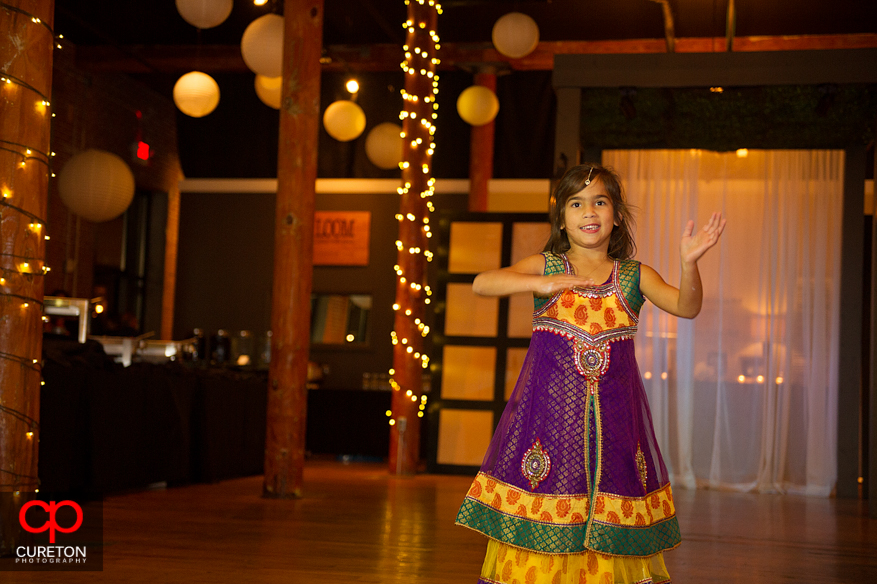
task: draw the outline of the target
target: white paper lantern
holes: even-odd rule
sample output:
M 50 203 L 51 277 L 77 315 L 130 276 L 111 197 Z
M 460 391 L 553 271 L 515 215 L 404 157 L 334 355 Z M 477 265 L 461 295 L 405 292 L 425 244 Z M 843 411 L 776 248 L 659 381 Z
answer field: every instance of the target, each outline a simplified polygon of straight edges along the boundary
M 457 101 L 457 110 L 461 118 L 471 125 L 478 126 L 486 124 L 492 121 L 499 111 L 499 102 L 495 94 L 489 89 L 483 86 L 477 85 L 472 85 L 461 93 Z
M 179 13 L 184 20 L 190 24 L 200 29 L 207 29 L 217 26 L 226 20 L 232 11 L 233 4 L 233 0 L 176 0 L 176 6 Z
M 281 102 L 281 89 L 282 77 L 267 77 L 263 75 L 256 75 L 255 80 L 255 91 L 260 100 L 267 105 L 275 109 L 279 109 Z
M 208 115 L 217 107 L 220 97 L 219 86 L 211 76 L 199 71 L 192 71 L 180 77 L 175 84 L 173 91 L 174 102 L 183 113 L 192 117 L 198 118 Z
M 270 77 L 279 77 L 282 73 L 282 61 L 284 26 L 284 18 L 276 14 L 266 14 L 253 21 L 246 29 L 242 37 L 241 44 L 242 56 L 246 64 L 253 72 Z
M 101 222 L 113 219 L 125 211 L 133 199 L 135 188 L 134 176 L 128 165 L 117 155 L 101 150 L 89 149 L 74 156 L 65 164 L 58 176 L 58 192 L 65 205 L 76 214 L 87 220 L 94 222 Z
M 492 40 L 495 47 L 500 53 L 511 58 L 521 58 L 532 52 L 536 47 L 539 41 L 539 29 L 535 21 L 528 15 L 517 12 L 511 12 L 499 18 L 492 29 Z
M 398 164 L 402 160 L 403 142 L 401 137 L 402 127 L 388 122 L 377 125 L 367 135 L 365 143 L 365 149 L 368 159 L 376 166 L 382 169 L 391 169 L 398 168 Z
M 344 142 L 353 140 L 361 135 L 366 125 L 366 117 L 361 107 L 353 101 L 347 100 L 339 100 L 329 105 L 323 114 L 323 123 L 327 133 L 335 139 Z

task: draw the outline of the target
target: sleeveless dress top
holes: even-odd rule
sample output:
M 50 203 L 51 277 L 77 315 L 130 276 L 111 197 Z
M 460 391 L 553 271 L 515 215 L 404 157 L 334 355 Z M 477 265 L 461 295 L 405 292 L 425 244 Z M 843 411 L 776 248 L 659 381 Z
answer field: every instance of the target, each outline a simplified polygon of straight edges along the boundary
M 498 425 L 482 465 L 457 516 L 456 522 L 489 536 L 488 552 L 479 582 L 515 584 L 552 583 L 669 583 L 661 553 L 681 543 L 668 475 L 656 441 L 647 400 L 635 358 L 633 340 L 644 299 L 639 289 L 640 262 L 615 260 L 610 279 L 600 286 L 568 290 L 535 301 L 532 338 L 519 378 Z M 575 273 L 566 256 L 545 253 L 545 274 Z

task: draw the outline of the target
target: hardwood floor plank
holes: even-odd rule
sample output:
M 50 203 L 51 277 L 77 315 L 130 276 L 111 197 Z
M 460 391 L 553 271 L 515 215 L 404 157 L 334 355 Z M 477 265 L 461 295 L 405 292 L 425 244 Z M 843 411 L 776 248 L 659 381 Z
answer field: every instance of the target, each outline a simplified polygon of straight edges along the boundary
M 248 582 L 295 584 L 419 584 L 476 583 L 486 545 L 484 537 L 452 523 L 472 477 L 424 475 L 408 478 L 389 477 L 382 465 L 310 461 L 305 470 L 304 498 L 296 500 L 261 499 L 261 476 L 210 484 L 132 493 L 107 498 L 104 505 L 104 572 L 72 573 L 7 572 L 0 575 L 0 583 L 126 583 L 185 582 L 218 584 Z M 840 584 L 877 581 L 877 521 L 868 519 L 864 502 L 791 496 L 677 490 L 673 492 L 683 536 L 683 546 L 664 555 L 674 583 L 720 584 L 774 584 L 778 582 Z

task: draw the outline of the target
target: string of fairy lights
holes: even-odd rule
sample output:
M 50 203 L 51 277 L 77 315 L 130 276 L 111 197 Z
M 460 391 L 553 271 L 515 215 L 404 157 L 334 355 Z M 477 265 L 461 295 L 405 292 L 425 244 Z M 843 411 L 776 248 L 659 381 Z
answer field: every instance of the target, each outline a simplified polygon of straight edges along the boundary
M 38 311 L 43 321 L 43 302 L 37 298 L 11 291 L 18 280 L 46 276 L 50 270 L 42 258 L 27 254 L 27 250 L 44 250 L 44 242 L 50 239 L 45 232 L 46 220 L 23 208 L 24 197 L 16 191 L 16 181 L 29 180 L 21 174 L 34 171 L 33 164 L 45 167 L 46 179 L 56 177 L 51 167 L 55 152 L 43 151 L 31 145 L 0 139 L 0 152 L 8 153 L 15 160 L 14 167 L 0 175 L 0 222 L 5 214 L 12 213 L 21 218 L 19 225 L 25 224 L 25 236 L 35 240 L 25 247 L 25 253 L 0 253 L 0 298 L 4 304 L 17 303 L 20 319 L 35 318 L 29 311 Z M 30 100 L 37 115 L 56 117 L 51 111 L 51 99 L 29 83 L 5 70 L 0 70 L 0 97 L 10 104 L 18 102 L 26 112 Z M 6 468 L 0 468 L 0 489 L 11 488 L 16 496 L 23 490 L 39 492 L 39 477 Z M 36 419 L 0 400 L 0 414 L 8 416 L 23 426 L 25 438 L 35 450 L 38 441 L 39 423 Z M 33 374 L 40 375 L 40 386 L 46 385 L 42 375 L 42 365 L 40 359 L 18 354 L 0 351 L 0 359 L 19 366 L 23 378 Z M 46 29 L 51 36 L 53 49 L 62 49 L 63 35 L 56 35 L 50 26 L 39 17 L 15 6 L 0 2 L 0 10 L 25 16 L 24 26 L 38 26 Z M 35 38 L 37 33 L 25 37 Z
M 400 65 L 406 76 L 406 87 L 401 90 L 403 106 L 398 118 L 403 122 L 402 140 L 407 142 L 406 154 L 399 165 L 404 183 L 396 191 L 403 198 L 419 190 L 419 198 L 423 204 L 413 206 L 421 213 L 401 212 L 395 217 L 399 223 L 400 238 L 395 243 L 399 261 L 393 268 L 397 278 L 397 290 L 405 290 L 407 301 L 404 305 L 398 301 L 392 307 L 397 317 L 391 340 L 395 350 L 401 344 L 405 353 L 423 369 L 429 369 L 430 357 L 422 347 L 431 330 L 422 317 L 431 301 L 432 291 L 427 282 L 427 270 L 414 276 L 406 271 L 405 264 L 421 258 L 427 263 L 433 260 L 434 254 L 427 248 L 428 241 L 432 236 L 429 214 L 436 210 L 431 198 L 435 193 L 435 178 L 431 177 L 431 162 L 436 146 L 434 139 L 438 110 L 439 76 L 434 72 L 440 61 L 436 56 L 441 46 L 439 35 L 428 23 L 431 18 L 412 18 L 410 9 L 409 16 L 402 25 L 408 34 L 403 48 L 404 57 Z M 389 382 L 393 392 L 403 392 L 414 404 L 419 401 L 417 417 L 423 417 L 427 399 L 420 386 L 404 388 L 395 378 L 396 370 L 392 367 L 389 371 Z M 434 0 L 405 0 L 406 7 L 410 7 L 412 2 L 434 11 L 436 17 L 442 13 L 442 6 Z M 419 334 L 421 339 L 417 340 L 399 332 L 400 315 L 404 317 L 404 328 L 414 335 Z M 419 158 L 420 180 L 413 178 L 418 168 L 412 168 L 410 158 Z M 397 420 L 392 409 L 386 412 L 390 426 L 395 425 Z M 410 222 L 411 229 L 405 229 L 405 222 Z M 404 241 L 404 233 L 409 234 L 409 241 Z M 427 177 L 425 184 L 421 177 Z

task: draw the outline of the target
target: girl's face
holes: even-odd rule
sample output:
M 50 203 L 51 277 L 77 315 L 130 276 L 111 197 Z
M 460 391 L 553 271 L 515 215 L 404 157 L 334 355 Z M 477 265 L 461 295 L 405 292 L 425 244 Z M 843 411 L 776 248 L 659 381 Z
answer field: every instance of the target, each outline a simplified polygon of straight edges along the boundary
M 572 248 L 579 247 L 591 249 L 599 249 L 604 247 L 607 251 L 613 229 L 618 223 L 615 217 L 614 205 L 601 180 L 595 180 L 583 190 L 570 196 L 564 206 L 564 228 Z

